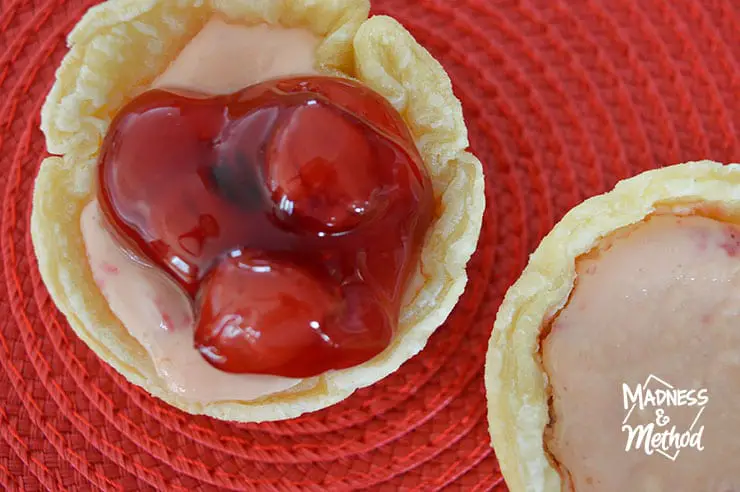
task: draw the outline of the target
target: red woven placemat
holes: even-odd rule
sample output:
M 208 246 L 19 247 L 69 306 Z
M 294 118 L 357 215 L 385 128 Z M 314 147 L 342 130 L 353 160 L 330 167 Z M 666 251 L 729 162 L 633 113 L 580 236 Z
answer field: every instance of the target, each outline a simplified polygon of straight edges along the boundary
M 0 0 L 0 190 L 2 194 L 0 292 L 0 482 L 7 490 L 283 490 L 287 489 L 336 490 L 367 488 L 378 490 L 505 490 L 487 434 L 482 370 L 487 341 L 498 304 L 538 241 L 571 206 L 644 169 L 694 159 L 740 161 L 737 131 L 740 127 L 740 3 L 735 0 L 375 0 L 375 12 L 393 14 L 446 66 L 465 109 L 474 150 L 486 167 L 488 204 L 479 249 L 471 262 L 469 287 L 448 322 L 434 335 L 425 351 L 384 381 L 327 410 L 282 423 L 235 425 L 183 414 L 146 395 L 102 363 L 75 336 L 50 301 L 38 274 L 28 232 L 32 185 L 44 148 L 37 115 L 65 49 L 64 37 L 92 0 Z

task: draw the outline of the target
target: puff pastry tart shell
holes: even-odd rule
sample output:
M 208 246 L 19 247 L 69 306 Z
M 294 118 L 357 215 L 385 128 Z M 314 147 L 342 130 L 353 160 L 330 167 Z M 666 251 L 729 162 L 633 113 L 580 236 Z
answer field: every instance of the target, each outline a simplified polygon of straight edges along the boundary
M 370 18 L 367 0 L 112 0 L 91 8 L 68 36 L 69 51 L 56 74 L 56 81 L 42 110 L 42 127 L 51 156 L 43 161 L 35 186 L 32 219 L 32 237 L 42 277 L 56 304 L 75 332 L 97 355 L 132 382 L 153 395 L 187 412 L 238 421 L 264 421 L 291 418 L 335 404 L 357 389 L 378 382 L 423 348 L 428 338 L 450 313 L 467 284 L 465 265 L 476 248 L 484 207 L 482 164 L 468 151 L 468 137 L 460 103 L 453 94 L 450 81 L 440 64 L 396 21 L 383 15 Z M 205 405 L 180 399 L 163 385 L 148 354 L 112 313 L 91 275 L 80 228 L 80 212 L 94 198 L 96 157 L 111 120 L 120 107 L 150 85 L 214 13 L 234 23 L 306 28 L 321 39 L 316 54 L 319 73 L 356 78 L 388 99 L 406 120 L 431 175 L 440 213 L 424 243 L 421 259 L 407 290 L 398 331 L 390 347 L 374 359 L 353 368 L 325 373 L 310 383 L 254 401 L 224 401 Z
M 548 378 L 543 369 L 540 347 L 542 333 L 548 322 L 568 301 L 575 284 L 577 259 L 597 246 L 601 240 L 619 229 L 639 223 L 658 210 L 700 206 L 704 204 L 720 204 L 727 210 L 740 212 L 740 164 L 723 165 L 709 160 L 682 164 L 646 172 L 618 183 L 612 191 L 589 199 L 572 209 L 542 241 L 519 278 L 508 291 L 498 312 L 488 350 L 485 373 L 490 431 L 492 443 L 508 486 L 513 491 L 561 491 L 565 484 L 544 446 L 544 435 L 550 420 Z

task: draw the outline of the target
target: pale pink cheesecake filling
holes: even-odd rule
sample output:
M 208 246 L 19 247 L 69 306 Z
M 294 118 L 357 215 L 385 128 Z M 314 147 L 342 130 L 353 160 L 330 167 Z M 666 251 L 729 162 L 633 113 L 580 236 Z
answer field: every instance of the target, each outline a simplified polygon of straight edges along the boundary
M 233 93 L 245 87 L 267 80 L 292 75 L 316 74 L 315 63 L 315 51 L 318 45 L 318 38 L 305 29 L 278 28 L 264 24 L 253 26 L 245 26 L 227 23 L 214 17 L 204 27 L 171 64 L 152 84 L 153 88 L 192 90 L 205 94 L 214 95 Z
M 697 491 L 720 492 L 740 491 L 740 270 L 740 226 L 700 216 L 657 215 L 602 240 L 597 250 L 577 260 L 577 283 L 567 306 L 556 316 L 542 343 L 543 363 L 552 391 L 551 422 L 544 443 L 574 491 Z M 641 391 L 635 386 L 648 382 Z M 632 441 L 627 451 L 631 431 Z
M 95 280 L 113 312 L 129 332 L 149 353 L 159 375 L 167 387 L 182 398 L 207 404 L 212 402 L 228 400 L 248 401 L 292 388 L 302 380 L 260 375 L 234 375 L 217 370 L 208 364 L 193 347 L 194 317 L 191 302 L 183 290 L 158 269 L 132 257 L 124 251 L 108 231 L 97 202 L 93 200 L 82 212 L 81 227 L 88 258 Z M 265 80 L 292 75 L 315 74 L 315 50 L 319 40 L 307 30 L 278 28 L 265 25 L 249 26 L 231 25 L 214 18 L 196 35 L 164 73 L 152 84 L 153 88 L 193 91 L 210 95 L 227 94 Z

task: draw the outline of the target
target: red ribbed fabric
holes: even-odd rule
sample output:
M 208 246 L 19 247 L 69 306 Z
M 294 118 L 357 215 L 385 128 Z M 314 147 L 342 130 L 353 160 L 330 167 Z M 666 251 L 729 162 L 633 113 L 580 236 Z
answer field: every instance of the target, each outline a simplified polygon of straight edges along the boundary
M 235 425 L 183 414 L 148 396 L 102 363 L 78 340 L 50 301 L 38 273 L 28 232 L 32 184 L 45 148 L 39 126 L 39 110 L 65 49 L 65 35 L 93 0 L 0 0 L 0 252 L 0 485 L 9 490 L 430 490 L 506 490 L 488 441 L 482 373 L 487 342 L 498 305 L 540 239 L 570 207 L 613 186 L 616 181 L 653 167 L 702 158 L 740 162 L 740 3 L 729 0 L 375 0 L 375 12 L 394 15 L 446 66 L 464 106 L 474 151 L 485 164 L 488 204 L 479 249 L 469 265 L 470 285 L 448 322 L 434 335 L 426 349 L 389 378 L 334 407 L 292 421 L 254 425 Z

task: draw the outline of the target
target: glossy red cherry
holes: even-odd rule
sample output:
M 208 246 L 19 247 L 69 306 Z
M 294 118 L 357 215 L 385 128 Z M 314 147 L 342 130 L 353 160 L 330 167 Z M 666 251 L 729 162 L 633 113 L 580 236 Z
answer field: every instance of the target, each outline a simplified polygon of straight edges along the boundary
M 278 204 L 277 214 L 283 221 L 295 223 L 297 228 L 316 233 L 334 233 L 346 231 L 357 227 L 362 220 L 373 214 L 379 206 L 380 194 L 385 180 L 377 166 L 376 145 L 368 138 L 365 126 L 351 115 L 317 101 L 313 104 L 296 108 L 277 129 L 268 149 L 267 158 L 267 185 L 274 202 Z
M 204 357 L 217 368 L 234 373 L 274 373 L 307 353 L 321 349 L 323 330 L 339 308 L 340 299 L 338 287 L 320 279 L 311 271 L 295 263 L 262 253 L 236 252 L 227 257 L 210 271 L 202 283 L 198 298 L 199 317 L 195 337 L 195 345 Z
M 366 361 L 383 351 L 391 341 L 393 332 L 392 316 L 370 287 L 360 282 L 340 286 L 311 265 L 305 265 L 298 257 L 292 260 L 283 255 L 244 251 L 234 251 L 210 271 L 202 283 L 197 299 L 199 316 L 195 336 L 195 346 L 209 363 L 222 370 L 233 373 L 276 374 L 288 377 L 309 377 L 329 370 L 350 367 Z
M 264 82 L 228 96 L 204 98 L 161 91 L 146 92 L 127 105 L 113 120 L 99 159 L 99 200 L 112 229 L 133 252 L 156 262 L 198 299 L 200 319 L 196 341 L 207 360 L 222 370 L 302 377 L 359 364 L 383 351 L 391 341 L 398 318 L 401 296 L 434 214 L 432 186 L 410 134 L 400 116 L 386 100 L 355 81 L 327 77 L 306 77 Z M 270 272 L 243 269 L 236 264 L 264 261 Z M 285 303 L 298 302 L 300 295 L 309 304 L 306 311 L 284 308 Z M 319 331 L 304 328 L 321 317 Z
M 392 341 L 394 329 L 398 314 L 394 312 L 393 304 L 383 301 L 383 294 L 366 282 L 352 281 L 344 284 L 341 289 L 342 302 L 339 313 L 328 323 L 324 330 L 325 334 L 332 340 L 333 345 L 336 349 L 330 358 L 333 362 L 331 368 L 338 369 L 351 367 L 363 363 L 381 353 Z
M 132 101 L 115 119 L 103 145 L 99 162 L 99 197 L 102 208 L 114 228 L 129 246 L 153 260 L 171 273 L 193 295 L 197 289 L 197 284 L 216 258 L 234 245 L 245 241 L 250 235 L 248 216 L 251 211 L 264 208 L 265 192 L 254 166 L 239 165 L 246 153 L 234 151 L 232 142 L 220 143 L 226 122 L 223 104 L 207 100 L 190 99 L 163 91 L 150 91 Z M 244 115 L 239 128 L 244 133 L 263 131 L 270 119 L 267 110 L 258 110 Z M 238 142 L 243 148 L 250 143 L 242 140 Z

